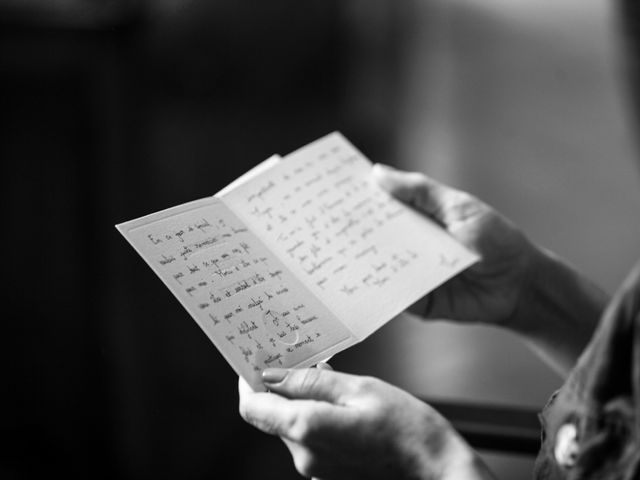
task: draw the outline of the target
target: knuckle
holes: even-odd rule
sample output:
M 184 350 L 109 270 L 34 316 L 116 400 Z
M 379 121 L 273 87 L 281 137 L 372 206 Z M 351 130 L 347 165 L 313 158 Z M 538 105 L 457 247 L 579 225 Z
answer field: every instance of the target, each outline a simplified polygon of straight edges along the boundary
M 472 201 L 470 194 L 460 190 L 451 189 L 448 193 L 447 199 L 448 207 L 453 209 L 460 208 L 464 208 L 468 206 Z
M 368 395 L 376 391 L 379 384 L 379 380 L 373 377 L 364 376 L 358 378 L 355 382 L 355 392 L 360 395 Z
M 426 175 L 421 172 L 413 172 L 409 172 L 405 175 L 409 183 L 417 187 L 421 187 L 427 185 L 428 181 Z
M 239 409 L 239 412 L 242 419 L 247 423 L 255 427 L 259 427 L 259 423 L 258 421 L 249 409 L 245 406 L 241 405 Z
M 320 380 L 322 373 L 322 369 L 312 368 L 308 368 L 304 370 L 304 373 L 299 385 L 299 389 L 301 393 L 310 392 L 315 391 L 318 384 Z
M 465 220 L 472 217 L 475 217 L 482 213 L 486 208 L 485 204 L 480 201 L 469 193 L 460 191 L 457 191 L 452 194 L 450 201 L 450 208 L 452 213 L 460 220 Z
M 256 414 L 246 403 L 240 403 L 239 410 L 240 415 L 245 422 L 262 431 L 269 434 L 279 434 L 278 425 L 273 418 L 266 417 Z
M 314 439 L 317 428 L 317 416 L 310 409 L 304 411 L 297 415 L 289 430 L 290 435 L 293 440 L 301 444 L 307 444 Z

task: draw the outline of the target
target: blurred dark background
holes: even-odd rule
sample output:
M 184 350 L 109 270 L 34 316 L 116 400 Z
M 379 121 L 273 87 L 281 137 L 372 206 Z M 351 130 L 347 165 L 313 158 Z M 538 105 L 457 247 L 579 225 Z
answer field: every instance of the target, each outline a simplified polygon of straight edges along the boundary
M 283 444 L 246 426 L 237 415 L 236 377 L 202 332 L 114 229 L 114 224 L 213 193 L 272 153 L 284 154 L 333 130 L 340 130 L 373 160 L 421 170 L 488 199 L 544 243 L 568 257 L 610 289 L 615 286 L 637 254 L 639 186 L 630 160 L 633 156 L 614 67 L 615 43 L 609 10 L 602 2 L 567 0 L 564 10 L 549 0 L 506 1 L 334 0 L 245 2 L 229 0 L 0 0 L 0 157 L 5 175 L 5 252 L 8 257 L 4 399 L 0 475 L 8 479 L 63 475 L 67 478 L 298 478 Z M 378 375 L 417 394 L 538 407 L 560 382 L 510 335 L 486 330 L 422 324 L 400 319 L 362 344 L 336 357 L 334 367 L 351 372 Z M 529 478 L 530 459 L 499 459 L 486 457 L 507 478 Z
M 4 478 L 32 478 L 61 474 L 66 478 L 298 478 L 283 445 L 244 425 L 237 413 L 236 377 L 211 344 L 113 228 L 116 223 L 213 193 L 272 153 L 286 153 L 333 130 L 340 130 L 361 147 L 386 157 L 392 137 L 394 44 L 393 29 L 403 8 L 390 3 L 366 25 L 354 25 L 352 6 L 345 2 L 276 0 L 267 2 L 207 1 L 162 2 L 80 1 L 0 2 L 0 107 L 1 129 L 0 156 L 5 169 L 8 229 L 14 231 L 11 275 L 9 335 L 5 336 L 10 359 L 3 436 L 10 444 L 1 454 L 0 473 Z M 365 113 L 357 110 L 373 93 L 358 89 L 358 75 L 376 75 L 367 88 L 386 89 L 381 101 Z M 363 45 L 366 36 L 375 33 L 374 45 Z M 385 65 L 386 71 L 368 72 L 372 66 Z

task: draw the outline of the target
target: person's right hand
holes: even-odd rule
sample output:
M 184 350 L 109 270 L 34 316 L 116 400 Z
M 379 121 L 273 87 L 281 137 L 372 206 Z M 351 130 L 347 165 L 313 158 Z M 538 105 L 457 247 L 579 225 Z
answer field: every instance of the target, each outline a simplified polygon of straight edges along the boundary
M 336 372 L 325 368 L 300 369 L 268 369 L 263 372 L 263 381 L 269 392 L 254 392 L 244 380 L 239 379 L 239 409 L 243 419 L 260 430 L 281 437 L 290 451 L 297 470 L 304 476 L 327 480 L 356 479 L 385 479 L 486 480 L 494 478 L 479 457 L 445 419 L 430 406 L 402 390 L 378 379 Z
M 508 326 L 515 320 L 521 308 L 525 308 L 526 298 L 535 262 L 541 253 L 514 225 L 489 206 L 468 193 L 451 188 L 419 173 L 404 172 L 378 164 L 373 168 L 373 174 L 379 185 L 396 198 L 428 216 L 444 227 L 451 235 L 480 256 L 480 261 L 438 288 L 411 307 L 410 311 L 425 318 L 449 319 L 465 322 L 478 322 Z

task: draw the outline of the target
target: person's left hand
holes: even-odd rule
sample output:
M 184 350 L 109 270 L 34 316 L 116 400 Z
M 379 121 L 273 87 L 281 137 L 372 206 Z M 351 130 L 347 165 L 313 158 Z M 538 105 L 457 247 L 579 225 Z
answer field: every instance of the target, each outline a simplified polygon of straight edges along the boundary
M 375 378 L 355 376 L 318 368 L 294 370 L 270 369 L 263 374 L 263 382 L 270 392 L 254 392 L 243 379 L 239 379 L 240 413 L 247 422 L 267 433 L 280 436 L 291 452 L 296 468 L 303 476 L 327 479 L 340 479 L 344 478 L 373 479 L 379 478 L 480 479 L 492 478 L 475 454 L 445 419 L 429 406 L 406 392 Z

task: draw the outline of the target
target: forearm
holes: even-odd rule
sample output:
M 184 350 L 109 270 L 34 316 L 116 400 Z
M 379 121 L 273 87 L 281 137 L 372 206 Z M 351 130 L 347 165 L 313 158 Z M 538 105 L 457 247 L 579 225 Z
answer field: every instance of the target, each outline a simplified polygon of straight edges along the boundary
M 478 455 L 455 430 L 451 429 L 447 435 L 447 439 L 443 442 L 442 451 L 440 452 L 441 458 L 439 459 L 440 467 L 436 467 L 434 472 L 434 466 L 432 461 L 426 460 L 428 466 L 415 478 L 424 479 L 451 480 L 495 480 L 496 478 L 484 462 Z
M 508 326 L 515 332 L 522 336 L 535 352 L 561 374 L 566 374 L 570 371 L 589 340 L 601 315 L 609 300 L 608 294 L 550 252 L 538 249 L 531 271 L 527 289 L 516 315 Z

